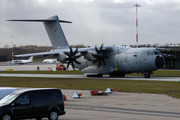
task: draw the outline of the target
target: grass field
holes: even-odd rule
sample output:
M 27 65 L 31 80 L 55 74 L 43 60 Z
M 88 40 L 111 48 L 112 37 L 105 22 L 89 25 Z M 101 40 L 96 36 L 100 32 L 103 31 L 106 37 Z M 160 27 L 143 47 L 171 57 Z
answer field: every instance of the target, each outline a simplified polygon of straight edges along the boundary
M 72 70 L 68 71 L 0 71 L 0 73 L 7 73 L 22 74 L 84 74 L 79 70 L 77 70 L 73 71 L 75 70 Z M 157 70 L 159 71 L 154 71 L 154 74 L 151 74 L 151 76 L 155 76 L 170 77 L 180 77 L 180 69 L 179 71 L 177 70 Z M 126 76 L 144 76 L 141 74 L 134 73 L 132 74 L 126 74 Z
M 146 93 L 165 94 L 173 97 L 180 98 L 180 83 L 178 82 L 174 82 L 146 81 L 123 80 L 97 79 L 84 79 L 56 78 L 31 78 L 5 77 L 0 77 L 0 85 L 3 86 L 22 87 L 40 87 L 40 88 L 44 87 L 48 87 L 52 88 L 57 87 L 63 89 L 69 89 L 88 90 L 96 90 L 105 91 L 107 87 L 108 88 L 113 88 L 116 90 L 115 91 L 124 92 L 142 93 Z M 119 87 L 121 90 L 119 91 Z

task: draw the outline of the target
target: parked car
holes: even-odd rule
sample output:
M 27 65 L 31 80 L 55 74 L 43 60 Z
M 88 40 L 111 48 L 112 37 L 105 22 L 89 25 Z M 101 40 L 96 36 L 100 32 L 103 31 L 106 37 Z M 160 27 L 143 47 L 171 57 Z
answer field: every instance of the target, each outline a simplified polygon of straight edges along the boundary
M 8 94 L 19 89 L 16 88 L 8 87 L 0 87 L 0 99 L 7 95 Z
M 52 68 L 50 67 L 48 67 L 48 71 L 52 71 Z
M 57 64 L 56 70 L 58 70 L 62 71 L 66 70 L 66 67 L 62 64 Z
M 49 120 L 57 120 L 59 115 L 63 115 L 65 114 L 64 107 L 64 102 L 62 93 L 60 89 L 47 88 L 44 88 L 40 89 L 30 89 L 18 90 L 11 93 L 7 95 L 0 100 L 0 116 L 1 120 L 5 120 L 22 119 L 30 119 L 34 118 L 38 120 L 40 120 L 44 117 L 48 117 Z

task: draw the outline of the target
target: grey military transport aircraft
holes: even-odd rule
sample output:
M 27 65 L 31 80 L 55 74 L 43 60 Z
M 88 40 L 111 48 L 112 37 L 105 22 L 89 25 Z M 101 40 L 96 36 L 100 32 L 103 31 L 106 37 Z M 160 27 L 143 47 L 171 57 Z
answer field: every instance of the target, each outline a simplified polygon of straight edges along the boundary
M 161 53 L 157 50 L 154 48 L 134 48 L 122 46 L 103 46 L 103 44 L 99 47 L 95 46 L 94 48 L 71 48 L 68 43 L 59 22 L 66 23 L 72 23 L 72 22 L 61 20 L 59 20 L 58 16 L 53 16 L 47 19 L 27 20 L 7 20 L 10 21 L 14 21 L 37 22 L 43 22 L 44 25 L 50 40 L 52 44 L 53 48 L 52 50 L 48 52 L 44 52 L 28 54 L 19 55 L 15 55 L 16 57 L 39 56 L 44 56 L 53 55 L 58 58 L 56 59 L 59 61 L 63 63 L 67 63 L 67 69 L 71 64 L 74 69 L 76 68 L 82 71 L 88 77 L 101 77 L 105 74 L 109 74 L 110 77 L 125 77 L 125 74 L 134 73 L 139 73 L 144 74 L 144 78 L 150 78 L 150 73 L 151 75 L 153 70 L 154 71 L 161 67 L 165 64 L 165 60 Z

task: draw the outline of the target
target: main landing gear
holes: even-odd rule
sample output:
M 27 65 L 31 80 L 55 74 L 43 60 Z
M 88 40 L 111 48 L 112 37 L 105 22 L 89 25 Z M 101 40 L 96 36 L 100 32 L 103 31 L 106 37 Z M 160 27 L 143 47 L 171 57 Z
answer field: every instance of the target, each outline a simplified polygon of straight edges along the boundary
M 87 75 L 87 77 L 102 77 L 104 75 L 101 74 L 97 74 L 99 75 Z
M 111 77 L 125 77 L 125 74 L 123 73 L 112 73 L 108 75 Z
M 146 73 L 142 76 L 145 78 L 150 78 L 150 76 L 151 78 L 150 73 Z

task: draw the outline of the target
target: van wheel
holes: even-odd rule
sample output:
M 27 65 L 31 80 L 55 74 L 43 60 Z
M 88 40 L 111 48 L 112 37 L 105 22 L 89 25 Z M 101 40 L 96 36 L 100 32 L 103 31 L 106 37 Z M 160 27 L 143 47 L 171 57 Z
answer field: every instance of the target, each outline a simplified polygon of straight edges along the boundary
M 2 115 L 1 120 L 12 120 L 12 118 L 10 114 L 8 113 L 6 113 Z
M 56 110 L 51 110 L 53 111 L 50 111 L 48 118 L 50 120 L 57 120 L 58 118 L 58 114 Z
M 38 117 L 34 119 L 38 120 L 41 120 L 43 118 L 40 117 Z

